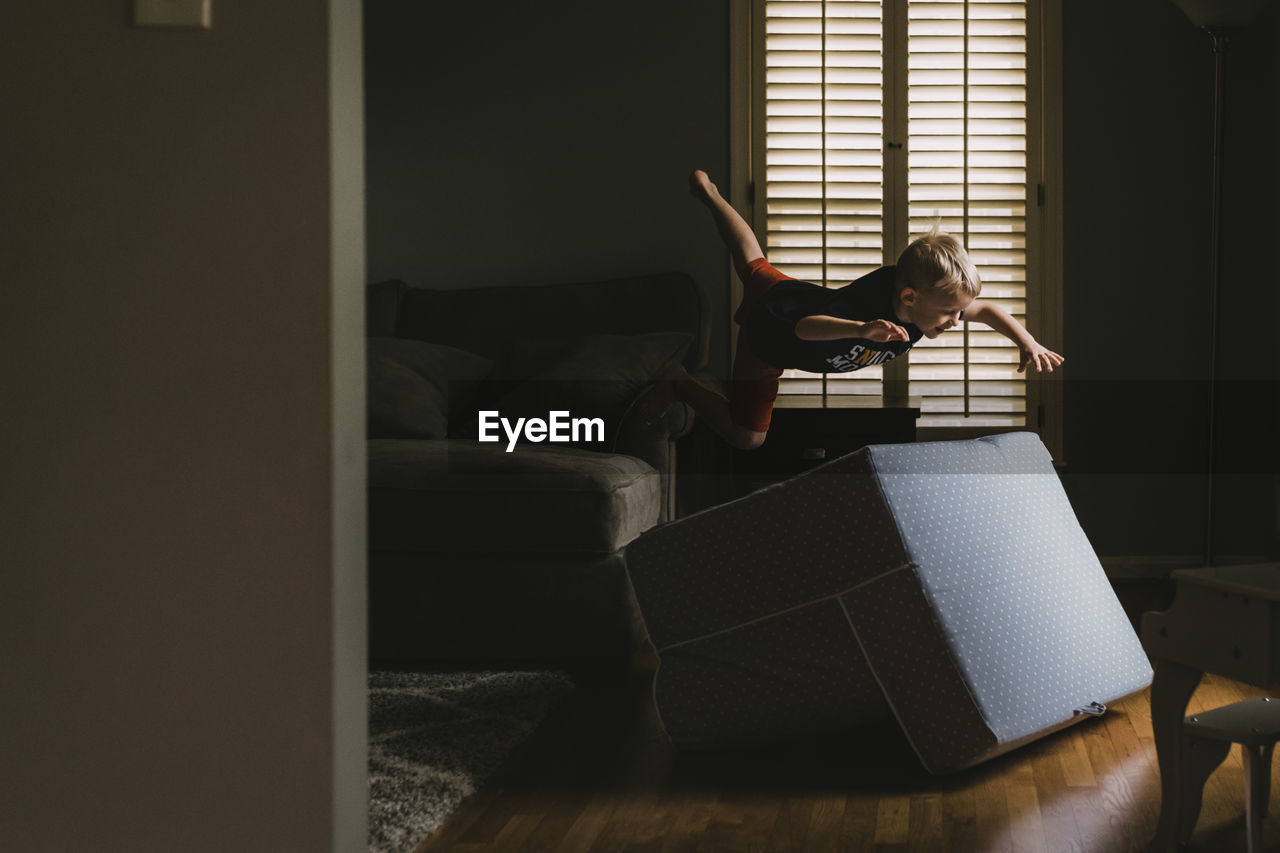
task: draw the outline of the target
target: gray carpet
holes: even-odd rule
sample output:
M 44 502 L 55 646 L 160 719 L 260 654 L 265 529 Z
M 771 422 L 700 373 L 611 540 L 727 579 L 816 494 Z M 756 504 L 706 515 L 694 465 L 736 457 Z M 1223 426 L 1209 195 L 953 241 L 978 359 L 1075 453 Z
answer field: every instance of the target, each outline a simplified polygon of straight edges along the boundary
M 464 798 L 475 792 L 483 781 L 574 687 L 567 675 L 556 672 L 411 673 L 375 672 L 369 674 L 369 718 L 370 850 L 385 853 L 411 851 L 443 822 Z

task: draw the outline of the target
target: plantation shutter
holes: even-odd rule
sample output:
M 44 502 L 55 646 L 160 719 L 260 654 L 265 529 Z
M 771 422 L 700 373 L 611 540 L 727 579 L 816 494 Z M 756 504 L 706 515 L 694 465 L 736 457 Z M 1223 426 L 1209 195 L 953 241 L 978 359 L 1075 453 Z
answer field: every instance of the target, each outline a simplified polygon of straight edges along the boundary
M 908 194 L 911 233 L 921 233 L 940 217 L 940 226 L 962 240 L 983 279 L 982 299 L 999 305 L 1025 325 L 1026 306 L 1027 80 L 1026 3 L 997 0 L 971 0 L 957 3 L 910 0 L 908 8 Z M 984 325 L 964 323 L 961 328 L 915 346 L 909 364 L 909 394 L 923 397 L 921 426 L 1020 426 L 1025 424 L 1025 380 L 1017 371 L 1018 351 L 1011 341 Z
M 765 6 L 764 130 L 766 254 L 787 275 L 836 288 L 894 259 L 911 236 L 927 231 L 934 222 L 963 241 L 983 278 L 982 296 L 1025 323 L 1027 294 L 1028 56 L 1026 3 L 1003 0 L 865 0 L 861 2 L 766 1 Z M 1013 427 L 1026 425 L 1026 389 L 1014 344 L 984 325 L 967 323 L 933 340 L 924 339 L 911 351 L 906 376 L 909 395 L 922 397 L 921 426 Z M 784 373 L 782 393 L 882 393 L 883 368 L 877 366 L 846 374 Z
M 793 0 L 771 0 L 766 5 L 765 129 L 766 227 L 765 251 L 771 262 L 789 276 L 836 288 L 883 265 L 885 244 L 883 153 L 884 139 L 881 2 L 797 2 Z M 843 393 L 880 393 L 883 367 L 873 366 L 849 374 L 831 374 Z M 822 393 L 823 376 L 790 369 L 783 374 L 781 393 Z

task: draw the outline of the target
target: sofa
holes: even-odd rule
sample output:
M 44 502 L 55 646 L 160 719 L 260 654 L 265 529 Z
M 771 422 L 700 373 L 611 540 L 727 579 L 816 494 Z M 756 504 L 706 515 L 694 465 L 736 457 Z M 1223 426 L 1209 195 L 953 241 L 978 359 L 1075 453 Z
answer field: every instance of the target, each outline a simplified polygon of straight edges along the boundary
M 576 672 L 618 668 L 638 649 L 644 634 L 625 571 L 622 549 L 644 531 L 674 517 L 676 504 L 676 441 L 693 426 L 692 411 L 678 402 L 659 419 L 636 404 L 659 373 L 677 360 L 693 371 L 707 364 L 708 316 L 697 284 L 685 274 L 668 273 L 594 282 L 448 289 L 419 288 L 394 279 L 373 284 L 367 289 L 368 441 L 368 548 L 369 656 L 373 666 L 559 666 Z M 564 427 L 537 431 L 510 430 L 522 420 Z M 581 432 L 567 429 L 568 417 L 585 425 Z

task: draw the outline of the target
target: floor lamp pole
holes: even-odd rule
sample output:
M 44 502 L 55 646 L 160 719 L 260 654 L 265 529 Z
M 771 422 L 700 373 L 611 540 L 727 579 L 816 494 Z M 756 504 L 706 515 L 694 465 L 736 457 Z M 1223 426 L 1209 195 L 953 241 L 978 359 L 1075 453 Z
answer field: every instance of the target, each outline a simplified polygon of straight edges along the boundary
M 1214 58 L 1211 229 L 1210 256 L 1211 266 L 1209 312 L 1209 374 L 1207 398 L 1208 407 L 1206 513 L 1204 565 L 1212 565 L 1214 540 L 1215 484 L 1216 369 L 1218 334 L 1218 311 L 1220 272 L 1222 165 L 1222 153 L 1224 134 L 1224 63 L 1228 40 L 1226 33 L 1220 29 L 1205 28 L 1211 38 Z
M 1208 464 L 1205 543 L 1205 564 L 1210 565 L 1213 559 L 1214 527 L 1215 421 L 1216 369 L 1218 336 L 1217 319 L 1220 271 L 1222 168 L 1225 54 L 1228 41 L 1227 33 L 1233 29 L 1246 26 L 1266 7 L 1276 0 L 1172 0 L 1173 4 L 1180 8 L 1192 23 L 1210 34 L 1215 61 L 1213 114 L 1212 223 L 1210 296 L 1210 353 L 1208 399 Z

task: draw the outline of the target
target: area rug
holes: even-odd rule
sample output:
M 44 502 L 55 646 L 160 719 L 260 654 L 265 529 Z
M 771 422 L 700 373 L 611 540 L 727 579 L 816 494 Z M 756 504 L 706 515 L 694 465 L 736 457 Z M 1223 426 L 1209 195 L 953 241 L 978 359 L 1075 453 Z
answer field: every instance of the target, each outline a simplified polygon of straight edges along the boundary
M 440 826 L 449 815 L 574 688 L 569 676 L 558 672 L 500 672 L 432 673 L 374 672 L 369 673 L 369 849 L 378 853 L 401 853 L 412 850 Z

